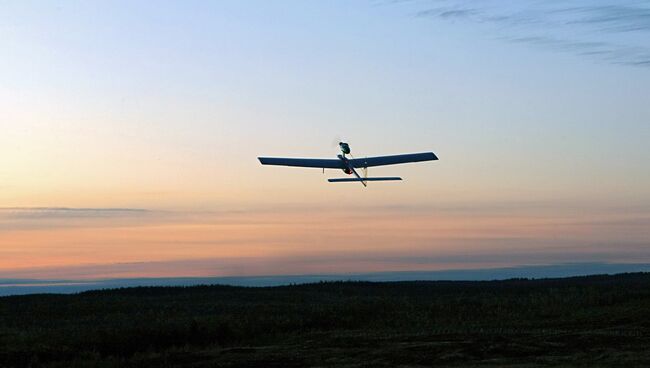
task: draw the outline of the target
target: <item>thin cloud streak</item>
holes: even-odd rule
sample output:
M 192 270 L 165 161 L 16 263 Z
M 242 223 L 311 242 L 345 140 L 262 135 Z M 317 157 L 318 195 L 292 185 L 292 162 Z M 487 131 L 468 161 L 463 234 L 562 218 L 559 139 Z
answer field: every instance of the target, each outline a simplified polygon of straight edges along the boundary
M 131 215 L 144 214 L 152 212 L 146 209 L 134 208 L 82 208 L 60 207 L 0 207 L 0 215 L 4 218 L 29 219 L 32 218 L 40 219 L 47 218 L 73 218 L 80 217 L 84 218 L 91 217 L 107 217 L 111 216 L 118 217 L 126 215 Z
M 472 2 L 457 0 L 441 0 L 428 9 L 416 11 L 415 16 L 448 21 L 474 23 L 494 26 L 493 31 L 497 38 L 517 43 L 523 43 L 560 52 L 565 52 L 593 58 L 610 63 L 644 67 L 650 66 L 650 44 L 648 34 L 650 30 L 650 7 L 647 2 L 627 1 L 609 1 L 609 3 L 596 5 L 586 1 L 542 2 L 528 2 L 516 3 L 499 1 Z
M 407 252 L 403 255 L 396 252 L 380 252 L 372 254 L 346 253 L 334 255 L 247 257 L 233 257 L 171 260 L 167 261 L 82 264 L 62 267 L 41 267 L 5 270 L 0 271 L 0 278 L 5 280 L 26 279 L 90 280 L 95 279 L 145 277 L 191 277 L 264 276 L 296 274 L 340 274 L 378 272 L 423 271 L 435 271 L 459 269 L 473 270 L 490 268 L 558 264 L 575 262 L 582 263 L 588 262 L 619 263 L 639 262 L 650 263 L 650 252 L 639 250 L 639 243 L 618 243 L 616 251 L 603 248 L 587 254 L 579 250 L 557 251 L 519 251 L 504 253 L 480 252 L 469 254 L 458 251 L 453 253 L 430 251 Z M 602 248 L 595 244 L 594 248 Z
M 2 231 L 18 231 L 78 227 L 99 227 L 114 226 L 120 223 L 127 225 L 140 223 L 162 218 L 166 215 L 164 211 L 154 211 L 138 208 L 84 208 L 62 207 L 1 207 L 0 212 L 0 236 Z
M 0 230 L 32 230 L 74 227 L 109 227 L 121 224 L 133 227 L 160 224 L 172 224 L 200 222 L 204 219 L 219 219 L 219 223 L 256 224 L 285 223 L 284 216 L 292 216 L 298 213 L 310 212 L 307 207 L 295 206 L 265 206 L 229 208 L 202 211 L 166 210 L 139 208 L 85 208 L 63 207 L 0 207 Z M 493 217 L 510 216 L 520 214 L 525 216 L 531 213 L 547 215 L 560 213 L 565 216 L 576 216 L 587 210 L 593 213 L 613 212 L 639 216 L 643 222 L 643 216 L 650 212 L 650 205 L 637 203 L 605 206 L 593 203 L 562 201 L 562 203 L 540 201 L 478 202 L 449 204 L 407 205 L 366 205 L 351 207 L 333 205 L 319 207 L 319 213 L 333 215 L 341 221 L 362 221 L 400 216 L 406 213 L 417 216 L 431 215 L 448 216 L 482 217 L 489 215 Z M 309 223 L 309 217 L 291 219 L 297 223 Z

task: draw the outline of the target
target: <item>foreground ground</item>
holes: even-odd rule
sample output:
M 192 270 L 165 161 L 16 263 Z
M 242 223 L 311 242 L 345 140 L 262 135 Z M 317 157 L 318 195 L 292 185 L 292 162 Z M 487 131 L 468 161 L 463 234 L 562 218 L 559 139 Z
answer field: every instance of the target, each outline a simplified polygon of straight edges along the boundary
M 251 367 L 396 367 L 465 367 L 478 366 L 501 367 L 576 366 L 583 367 L 650 367 L 650 273 L 541 280 L 514 280 L 491 282 L 400 282 L 386 283 L 340 282 L 264 288 L 248 288 L 221 286 L 136 288 L 88 292 L 75 295 L 37 295 L 0 298 L 0 366 L 95 367 Z

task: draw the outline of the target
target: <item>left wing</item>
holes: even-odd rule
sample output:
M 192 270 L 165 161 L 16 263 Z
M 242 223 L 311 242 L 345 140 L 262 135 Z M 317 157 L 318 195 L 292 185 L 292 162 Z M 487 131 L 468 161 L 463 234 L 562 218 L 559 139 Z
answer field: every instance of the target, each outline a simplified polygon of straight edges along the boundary
M 383 156 L 352 159 L 347 162 L 354 168 L 361 168 L 377 166 L 389 165 L 416 162 L 438 160 L 438 157 L 432 152 L 424 152 L 426 153 L 403 154 L 399 155 Z
M 259 161 L 264 165 L 277 165 L 282 166 L 305 167 L 319 168 L 338 169 L 344 169 L 343 162 L 339 159 L 319 159 L 297 158 L 287 158 L 265 157 L 258 157 Z

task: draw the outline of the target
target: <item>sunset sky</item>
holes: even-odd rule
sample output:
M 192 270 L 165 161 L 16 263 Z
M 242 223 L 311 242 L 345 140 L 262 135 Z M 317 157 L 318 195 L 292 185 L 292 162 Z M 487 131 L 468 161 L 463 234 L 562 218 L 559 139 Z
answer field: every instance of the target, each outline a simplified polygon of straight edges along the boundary
M 475 268 L 578 262 L 650 262 L 650 4 L 639 1 L 562 1 L 530 2 L 441 0 L 437 1 L 17 1 L 0 3 L 0 278 L 89 278 L 159 276 L 208 276 L 337 273 Z M 356 156 L 434 151 L 440 161 L 370 169 L 370 174 L 403 176 L 403 183 L 328 184 L 326 178 L 343 176 L 343 172 L 260 166 L 256 156 L 335 157 L 337 139 L 348 140 Z

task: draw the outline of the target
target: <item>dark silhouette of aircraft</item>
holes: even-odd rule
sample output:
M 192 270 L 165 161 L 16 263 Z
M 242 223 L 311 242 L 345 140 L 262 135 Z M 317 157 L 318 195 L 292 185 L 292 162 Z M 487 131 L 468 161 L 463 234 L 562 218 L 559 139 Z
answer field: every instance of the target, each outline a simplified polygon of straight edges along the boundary
M 322 168 L 324 173 L 324 169 L 339 169 L 349 175 L 355 174 L 355 178 L 340 178 L 328 179 L 329 182 L 361 182 L 365 187 L 369 181 L 390 181 L 403 180 L 399 177 L 367 177 L 367 168 L 370 167 L 408 163 L 437 160 L 439 158 L 432 152 L 405 154 L 386 156 L 359 158 L 352 157 L 349 144 L 344 142 L 339 142 L 338 144 L 342 154 L 337 155 L 338 159 L 287 158 L 275 157 L 258 157 L 259 161 L 264 165 L 290 166 L 295 167 Z M 364 168 L 364 177 L 361 177 L 355 169 Z M 352 158 L 347 158 L 348 153 Z

